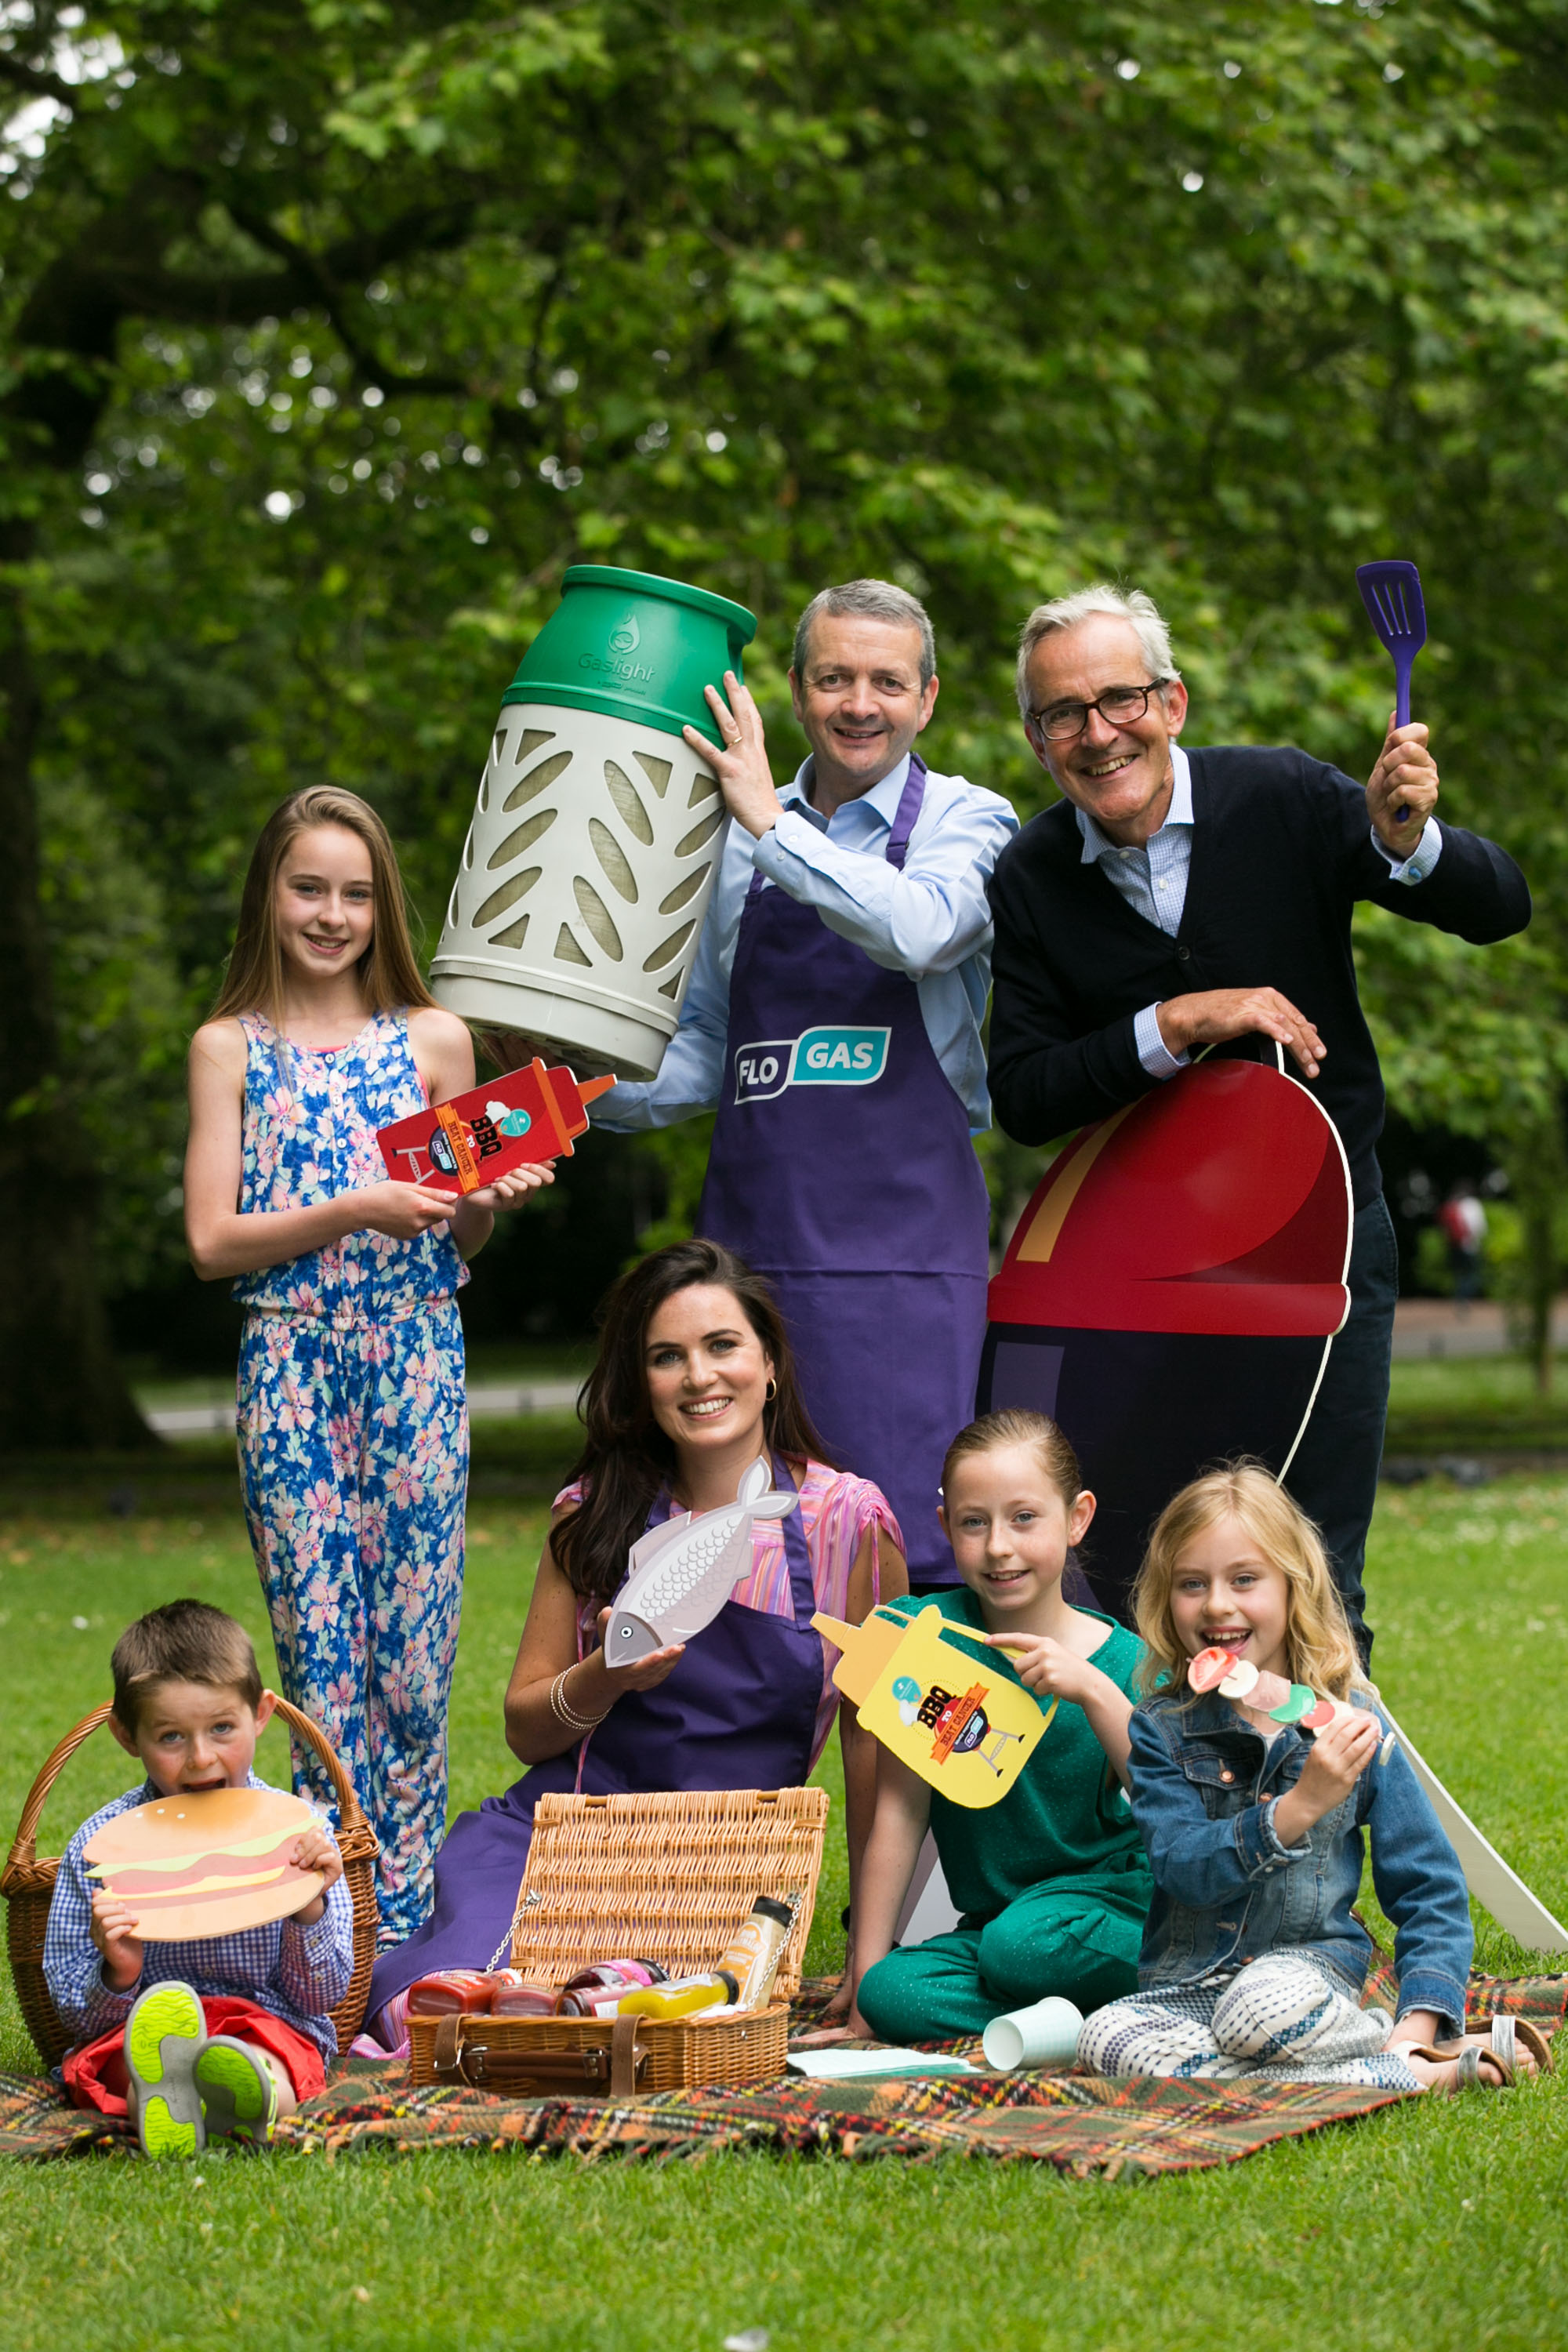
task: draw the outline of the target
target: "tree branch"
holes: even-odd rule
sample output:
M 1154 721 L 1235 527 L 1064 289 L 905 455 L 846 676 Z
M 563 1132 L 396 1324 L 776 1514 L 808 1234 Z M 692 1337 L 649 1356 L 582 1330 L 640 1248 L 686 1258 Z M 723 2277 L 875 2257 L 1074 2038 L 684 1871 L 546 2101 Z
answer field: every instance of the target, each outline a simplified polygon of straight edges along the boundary
M 310 288 L 311 297 L 321 305 L 358 373 L 384 390 L 463 395 L 472 389 L 465 379 L 455 377 L 405 374 L 384 365 L 347 316 L 343 289 L 336 279 L 331 255 L 319 258 L 286 236 L 265 215 L 254 215 L 229 201 L 227 208 L 237 226 L 258 246 L 278 255 L 292 276 Z M 350 248 L 359 269 L 377 266 L 376 260 L 366 261 L 363 242 L 356 240 Z

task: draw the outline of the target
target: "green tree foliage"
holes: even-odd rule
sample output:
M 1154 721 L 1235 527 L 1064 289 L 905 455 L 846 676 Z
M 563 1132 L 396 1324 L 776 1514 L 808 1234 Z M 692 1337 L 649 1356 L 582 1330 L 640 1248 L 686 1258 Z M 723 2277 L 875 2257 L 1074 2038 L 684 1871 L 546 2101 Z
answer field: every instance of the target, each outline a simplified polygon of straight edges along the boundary
M 1562 1133 L 1563 675 L 1552 601 L 1563 572 L 1564 201 L 1555 182 L 1568 66 L 1563 0 L 1191 0 L 1182 9 L 963 0 L 943 13 L 888 0 L 831 14 L 794 0 L 479 7 L 417 0 L 166 0 L 86 8 L 13 0 L 0 17 L 0 87 L 15 104 L 0 237 L 5 341 L 0 488 L 0 984 L 25 1012 L 0 1056 L 0 1364 L 43 1342 L 60 1377 L 0 1380 L 6 1429 L 75 1443 L 124 1424 L 87 1271 L 123 1283 L 177 1248 L 178 1050 L 220 967 L 248 837 L 282 790 L 326 775 L 369 792 L 390 817 L 426 918 L 437 922 L 500 691 L 571 560 L 610 560 L 703 581 L 760 613 L 754 676 L 783 764 L 795 756 L 783 683 L 793 613 L 822 581 L 872 571 L 928 598 L 943 653 L 932 757 L 1036 806 L 1043 789 L 1010 710 L 1010 637 L 1036 598 L 1116 570 L 1168 604 L 1195 702 L 1193 740 L 1296 740 L 1364 773 L 1390 698 L 1350 576 L 1369 553 L 1405 551 L 1422 563 L 1436 641 L 1416 675 L 1455 816 L 1484 824 L 1524 858 L 1541 908 L 1528 948 L 1474 954 L 1373 921 L 1363 954 L 1401 1108 L 1492 1133 L 1526 1201 Z M 993 1185 L 1009 1197 L 1026 1176 L 998 1150 Z M 688 1153 L 668 1147 L 672 1194 L 689 1190 Z

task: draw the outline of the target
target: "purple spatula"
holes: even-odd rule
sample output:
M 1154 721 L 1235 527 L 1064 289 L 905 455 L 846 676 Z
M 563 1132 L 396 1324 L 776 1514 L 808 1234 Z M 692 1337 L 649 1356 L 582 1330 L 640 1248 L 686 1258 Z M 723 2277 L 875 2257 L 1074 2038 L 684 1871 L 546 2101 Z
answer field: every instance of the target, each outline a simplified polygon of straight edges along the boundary
M 1404 727 L 1410 719 L 1410 681 L 1415 657 L 1426 640 L 1426 624 L 1420 578 L 1415 563 L 1404 560 L 1384 560 L 1358 566 L 1356 579 L 1374 632 L 1394 658 L 1396 685 L 1396 725 Z M 1395 812 L 1395 823 L 1404 823 L 1408 813 L 1404 806 Z

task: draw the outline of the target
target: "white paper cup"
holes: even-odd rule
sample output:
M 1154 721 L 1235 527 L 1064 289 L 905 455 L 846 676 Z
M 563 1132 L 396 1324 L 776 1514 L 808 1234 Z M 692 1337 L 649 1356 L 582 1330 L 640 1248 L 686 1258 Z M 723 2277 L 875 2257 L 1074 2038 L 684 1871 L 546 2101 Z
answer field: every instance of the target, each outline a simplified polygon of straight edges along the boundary
M 987 2064 L 996 2071 L 1010 2072 L 1021 2066 L 1071 2063 L 1076 2057 L 1078 2037 L 1085 2020 L 1078 2008 L 1064 1997 L 1049 1996 L 1036 2004 L 992 2020 L 984 2032 L 983 2047 Z

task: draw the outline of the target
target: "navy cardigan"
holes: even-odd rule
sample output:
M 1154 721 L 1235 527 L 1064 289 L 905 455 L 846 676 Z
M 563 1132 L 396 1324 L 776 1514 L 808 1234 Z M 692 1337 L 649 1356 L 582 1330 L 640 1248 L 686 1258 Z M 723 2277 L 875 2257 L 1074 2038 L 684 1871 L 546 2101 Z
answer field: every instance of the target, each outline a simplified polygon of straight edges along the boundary
M 1375 1051 L 1359 1003 L 1351 941 L 1352 908 L 1361 898 L 1483 945 L 1523 930 L 1531 916 L 1530 891 L 1517 865 L 1489 840 L 1444 824 L 1442 856 L 1429 878 L 1415 887 L 1396 882 L 1372 843 L 1364 788 L 1295 748 L 1228 747 L 1191 751 L 1194 834 L 1183 920 L 1173 940 L 1131 908 L 1095 865 L 1085 865 L 1074 806 L 1064 799 L 1028 823 L 1001 855 L 989 885 L 995 935 L 988 1080 L 999 1124 L 1019 1142 L 1039 1146 L 1110 1113 L 1156 1085 L 1138 1062 L 1133 1020 L 1142 1006 L 1195 992 L 1265 984 L 1279 990 L 1315 1024 L 1327 1050 L 1312 1090 L 1337 1125 L 1346 1150 L 1357 1208 L 1378 1197 L 1382 1181 L 1375 1153 L 1385 1102 Z

